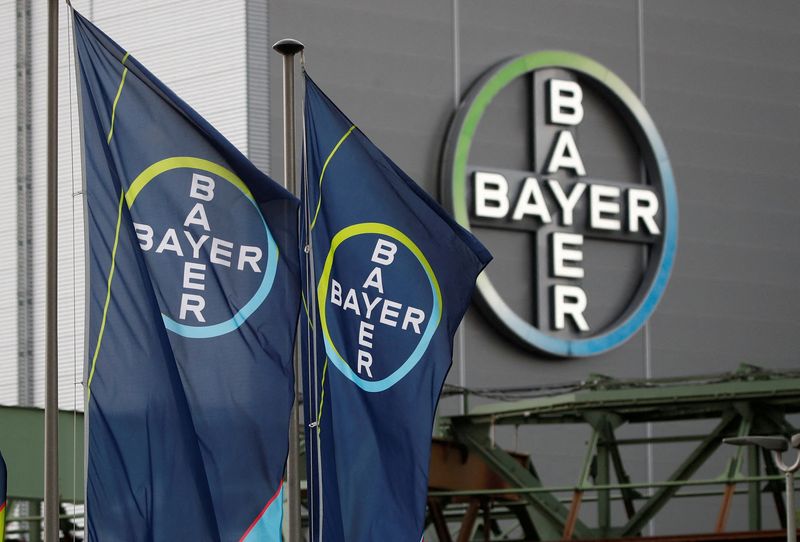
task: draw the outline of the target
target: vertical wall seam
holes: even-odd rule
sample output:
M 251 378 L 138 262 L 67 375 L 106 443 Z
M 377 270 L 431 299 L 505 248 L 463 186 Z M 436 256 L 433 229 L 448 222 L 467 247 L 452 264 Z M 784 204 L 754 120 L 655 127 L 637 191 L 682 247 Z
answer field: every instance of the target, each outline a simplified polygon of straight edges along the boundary
M 454 112 L 457 110 L 461 100 L 460 77 L 461 79 L 460 60 L 460 38 L 459 15 L 459 0 L 452 0 L 452 4 L 453 72 Z M 464 316 L 457 329 L 456 334 L 456 338 L 459 386 L 465 389 L 467 385 L 466 374 L 466 324 L 468 316 L 468 311 Z M 466 396 L 463 396 L 459 408 L 460 414 L 466 414 L 467 406 Z
M 30 0 L 17 0 L 16 50 L 17 150 L 16 156 L 17 190 L 17 303 L 18 399 L 19 405 L 31 405 L 34 401 L 33 333 L 32 249 L 32 158 L 31 61 L 32 42 L 31 29 L 31 11 Z
M 270 112 L 270 95 L 269 91 L 270 59 L 269 26 L 268 20 L 269 10 L 269 0 L 245 0 L 245 43 L 246 67 L 245 71 L 246 87 L 246 155 L 261 171 L 270 172 L 270 132 L 269 128 Z
M 459 16 L 459 0 L 453 0 L 452 5 L 453 39 L 453 71 L 454 93 L 454 108 L 457 109 L 460 103 L 461 94 L 460 87 L 460 79 L 461 75 L 460 70 L 460 39 Z
M 250 71 L 251 57 L 251 44 L 250 7 L 250 0 L 244 0 L 245 4 L 245 84 L 246 88 L 245 95 L 245 122 L 246 126 L 245 133 L 246 148 L 244 152 L 252 161 L 252 125 L 250 117 L 251 105 L 251 95 L 252 79 Z
M 637 46 L 638 68 L 638 82 L 639 98 L 642 104 L 645 105 L 645 71 L 644 48 L 644 17 L 643 13 L 644 7 L 643 0 L 637 0 Z M 654 378 L 652 365 L 650 323 L 648 319 L 643 326 L 644 354 L 644 363 L 645 379 Z M 646 447 L 647 482 L 653 484 L 655 478 L 654 465 L 654 449 L 652 443 L 648 443 Z M 648 521 L 648 536 L 655 536 L 656 532 L 655 520 Z M 646 436 L 649 440 L 654 436 L 653 425 L 649 421 L 646 425 Z M 646 247 L 643 256 L 643 265 L 647 266 L 648 255 Z M 646 171 L 643 164 L 641 170 L 641 178 L 646 181 Z M 651 487 L 649 491 L 651 495 L 653 491 Z

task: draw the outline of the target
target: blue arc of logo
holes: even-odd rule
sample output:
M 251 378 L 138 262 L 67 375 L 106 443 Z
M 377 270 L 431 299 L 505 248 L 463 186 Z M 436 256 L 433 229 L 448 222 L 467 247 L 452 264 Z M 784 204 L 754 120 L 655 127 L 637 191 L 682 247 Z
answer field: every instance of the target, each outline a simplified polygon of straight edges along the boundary
M 201 158 L 191 157 L 171 157 L 152 164 L 134 179 L 128 189 L 126 196 L 129 208 L 132 207 L 140 191 L 160 174 L 170 170 L 179 168 L 200 170 L 211 173 L 225 180 L 237 188 L 253 205 L 264 228 L 267 239 L 267 264 L 260 286 L 250 300 L 229 319 L 219 323 L 206 326 L 193 326 L 179 323 L 162 312 L 162 318 L 165 326 L 168 330 L 188 338 L 211 338 L 223 335 L 238 329 L 263 303 L 271 291 L 277 271 L 277 265 L 279 254 L 278 248 L 261 211 L 248 188 L 236 174 L 218 164 Z
M 419 362 L 427 350 L 441 320 L 442 309 L 441 292 L 432 268 L 422 252 L 407 236 L 395 228 L 382 223 L 365 223 L 352 225 L 338 232 L 331 241 L 331 245 L 318 286 L 319 299 L 324 300 L 320 306 L 320 326 L 323 332 L 324 345 L 328 358 L 341 373 L 363 390 L 369 392 L 382 392 L 393 386 L 407 375 Z M 388 376 L 380 380 L 372 381 L 365 380 L 355 373 L 348 363 L 342 358 L 329 335 L 324 311 L 328 305 L 327 290 L 335 252 L 339 245 L 348 238 L 364 234 L 381 234 L 386 235 L 400 242 L 413 253 L 425 271 L 430 285 L 433 301 L 430 316 L 422 336 L 413 351 L 400 367 Z
M 251 299 L 236 313 L 228 320 L 208 326 L 192 326 L 179 323 L 162 313 L 162 318 L 167 329 L 188 338 L 211 338 L 226 334 L 239 328 L 261 305 L 267 297 L 273 285 L 277 269 L 278 250 L 275 242 L 259 208 L 253 199 L 248 198 L 254 206 L 264 227 L 267 238 L 268 250 L 267 264 L 261 284 Z
M 628 126 L 643 137 L 640 146 L 643 154 L 651 153 L 648 166 L 658 178 L 663 192 L 665 219 L 665 229 L 662 247 L 653 266 L 655 270 L 649 283 L 640 288 L 630 307 L 611 328 L 593 337 L 573 339 L 562 339 L 543 332 L 515 313 L 502 298 L 484 271 L 477 279 L 477 297 L 502 330 L 522 344 L 549 355 L 564 357 L 594 356 L 611 350 L 627 341 L 647 322 L 665 291 L 675 259 L 678 233 L 678 203 L 674 177 L 664 143 L 652 119 L 636 95 L 620 78 L 598 63 L 584 56 L 564 51 L 542 51 L 513 58 L 487 73 L 473 88 L 465 99 L 450 129 L 446 151 L 451 160 L 443 166 L 443 182 L 450 185 L 445 190 L 445 199 L 459 224 L 469 231 L 470 223 L 467 209 L 466 184 L 466 171 L 471 144 L 483 114 L 500 91 L 517 78 L 539 69 L 554 68 L 566 69 L 586 78 L 599 89 L 605 89 L 618 112 L 628 117 Z

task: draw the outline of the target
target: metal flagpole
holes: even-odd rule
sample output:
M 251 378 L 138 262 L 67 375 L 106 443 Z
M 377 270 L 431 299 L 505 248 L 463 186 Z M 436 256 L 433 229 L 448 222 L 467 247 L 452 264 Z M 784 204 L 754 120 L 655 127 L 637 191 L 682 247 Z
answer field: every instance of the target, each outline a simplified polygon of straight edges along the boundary
M 57 359 L 57 167 L 58 119 L 57 115 L 58 95 L 58 0 L 48 0 L 48 79 L 47 112 L 48 117 L 47 132 L 47 210 L 46 243 L 46 333 L 45 356 L 45 426 L 44 445 L 45 449 L 44 480 L 44 536 L 46 542 L 57 542 L 59 537 L 58 438 L 58 382 Z
M 287 466 L 287 477 L 286 492 L 288 504 L 288 537 L 290 542 L 301 541 L 300 492 L 300 451 L 299 447 L 300 421 L 298 398 L 301 392 L 300 349 L 300 342 L 295 340 L 294 363 L 295 387 L 294 391 L 295 398 L 289 428 L 289 450 Z M 299 196 L 295 155 L 294 71 L 295 55 L 304 49 L 303 43 L 292 39 L 283 39 L 273 44 L 273 49 L 283 56 L 284 137 L 284 170 L 287 190 Z
M 308 426 L 313 426 L 315 438 L 314 446 L 308 446 L 307 450 L 309 463 L 316 466 L 312 484 L 312 473 L 307 473 L 307 500 L 309 504 L 309 540 L 316 526 L 318 534 L 318 540 L 322 541 L 324 511 L 323 494 L 323 480 L 320 431 L 321 414 L 319 366 L 317 355 L 317 312 L 315 260 L 313 248 L 313 223 L 309 201 L 309 181 L 308 177 L 306 120 L 304 114 L 302 119 L 303 151 L 303 166 L 306 173 L 304 180 L 303 191 L 306 199 L 303 203 L 305 208 L 306 244 L 305 249 L 307 261 L 307 275 L 306 292 L 310 301 L 311 309 L 307 315 L 310 320 L 308 330 L 309 339 L 308 344 L 309 358 L 307 362 L 309 378 L 313 375 L 313 395 L 305 404 L 313 405 L 315 421 Z M 300 52 L 301 65 L 305 73 L 304 54 Z M 317 505 L 315 518 L 312 513 L 313 508 L 312 500 Z M 305 114 L 305 93 L 304 91 L 303 109 Z M 323 368 L 323 382 L 325 373 Z
M 786 506 L 787 542 L 797 542 L 796 516 L 797 512 L 795 505 L 794 473 L 790 470 L 785 472 L 786 494 Z

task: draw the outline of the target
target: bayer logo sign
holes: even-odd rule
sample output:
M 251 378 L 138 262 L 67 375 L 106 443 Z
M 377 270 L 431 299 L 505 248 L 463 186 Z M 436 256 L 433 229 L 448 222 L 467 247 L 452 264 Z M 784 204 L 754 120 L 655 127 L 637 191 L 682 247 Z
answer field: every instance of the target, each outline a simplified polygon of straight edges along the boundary
M 672 172 L 664 145 L 648 113 L 629 87 L 609 70 L 584 56 L 566 52 L 548 51 L 517 57 L 489 71 L 474 87 L 458 111 L 448 135 L 442 178 L 444 199 L 458 221 L 486 242 L 497 258 L 494 266 L 477 280 L 480 305 L 491 321 L 518 343 L 538 352 L 561 357 L 577 357 L 601 354 L 626 342 L 645 324 L 664 292 L 673 265 L 677 235 L 677 200 Z M 509 153 L 503 147 L 491 152 L 494 141 L 481 137 L 481 131 L 496 129 L 497 117 L 519 129 L 520 120 L 509 115 L 507 101 L 521 96 L 526 127 L 516 146 L 525 149 L 525 162 L 502 163 Z M 503 271 L 523 268 L 528 284 L 509 284 Z M 481 124 L 491 110 L 501 113 L 486 125 Z M 506 246 L 514 246 L 512 254 L 502 254 Z

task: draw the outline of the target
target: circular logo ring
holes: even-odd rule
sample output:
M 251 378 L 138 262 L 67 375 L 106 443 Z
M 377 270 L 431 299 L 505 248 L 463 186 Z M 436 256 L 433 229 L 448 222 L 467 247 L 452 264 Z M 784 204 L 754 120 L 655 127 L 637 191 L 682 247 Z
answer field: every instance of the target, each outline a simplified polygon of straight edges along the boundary
M 228 320 L 208 326 L 192 326 L 179 323 L 162 313 L 162 318 L 167 329 L 187 338 L 212 338 L 226 334 L 240 327 L 264 302 L 272 288 L 277 270 L 278 248 L 259 208 L 249 189 L 240 178 L 231 171 L 211 161 L 194 157 L 171 157 L 152 164 L 134 179 L 125 195 L 126 203 L 131 209 L 140 192 L 157 176 L 167 171 L 182 168 L 206 171 L 222 178 L 231 183 L 253 204 L 263 225 L 267 238 L 268 252 L 266 269 L 259 288 L 247 303 L 243 306 Z
M 547 354 L 563 357 L 582 357 L 600 354 L 617 347 L 632 337 L 644 324 L 653 312 L 665 290 L 675 258 L 678 230 L 677 197 L 673 173 L 664 144 L 651 118 L 635 94 L 620 78 L 598 63 L 582 55 L 560 51 L 543 51 L 517 57 L 499 65 L 483 76 L 468 94 L 456 115 L 447 136 L 445 154 L 442 171 L 443 198 L 459 224 L 469 230 L 470 226 L 467 206 L 466 175 L 469 152 L 480 121 L 489 105 L 499 92 L 518 77 L 543 68 L 563 68 L 574 72 L 587 79 L 614 104 L 632 130 L 642 153 L 654 167 L 648 167 L 648 174 L 661 184 L 664 200 L 665 231 L 663 241 L 657 255 L 657 265 L 650 265 L 630 307 L 617 320 L 617 324 L 599 335 L 583 339 L 562 339 L 546 334 L 516 314 L 501 297 L 485 272 L 477 278 L 477 292 L 480 305 L 494 315 L 502 330 L 522 345 Z
M 438 282 L 429 263 L 417 245 L 402 232 L 388 225 L 380 223 L 361 223 L 345 227 L 334 236 L 321 273 L 318 286 L 318 300 L 324 300 L 319 315 L 327 356 L 338 370 L 363 390 L 369 392 L 381 392 L 391 387 L 407 375 L 417 364 L 425 353 L 441 319 L 442 309 L 442 297 Z M 339 353 L 330 337 L 326 317 L 327 295 L 335 252 L 342 243 L 349 238 L 366 234 L 374 234 L 387 236 L 399 242 L 415 255 L 425 271 L 430 284 L 433 300 L 430 317 L 418 344 L 403 364 L 391 374 L 381 380 L 371 381 L 366 380 L 357 375 Z

